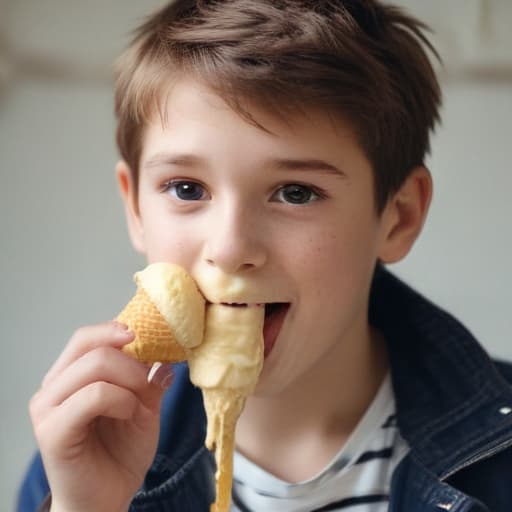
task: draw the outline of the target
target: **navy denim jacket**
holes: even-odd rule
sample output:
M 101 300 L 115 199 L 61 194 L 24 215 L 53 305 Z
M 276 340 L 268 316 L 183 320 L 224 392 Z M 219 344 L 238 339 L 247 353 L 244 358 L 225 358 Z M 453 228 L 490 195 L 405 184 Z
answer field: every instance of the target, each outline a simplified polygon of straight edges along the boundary
M 374 279 L 371 296 L 370 321 L 383 332 L 388 341 L 393 384 L 397 405 L 397 420 L 402 435 L 409 443 L 411 450 L 398 466 L 393 476 L 389 512 L 510 512 L 512 508 L 512 386 L 512 366 L 493 362 L 465 328 L 452 317 L 419 295 L 387 271 L 379 268 Z M 160 441 L 154 462 L 139 493 L 134 498 L 130 512 L 207 512 L 214 495 L 214 463 L 211 455 L 204 447 L 205 419 L 200 392 L 189 383 L 186 365 L 177 365 L 174 384 L 164 398 Z M 40 458 L 37 454 L 26 476 L 19 494 L 18 512 L 35 512 L 47 493 L 48 488 Z

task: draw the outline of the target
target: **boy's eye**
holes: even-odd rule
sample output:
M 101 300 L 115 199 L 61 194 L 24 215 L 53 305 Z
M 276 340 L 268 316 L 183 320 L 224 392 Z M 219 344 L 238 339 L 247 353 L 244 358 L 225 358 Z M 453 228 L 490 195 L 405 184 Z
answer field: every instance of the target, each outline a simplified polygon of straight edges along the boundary
M 187 201 L 198 201 L 206 198 L 207 193 L 202 185 L 196 182 L 190 181 L 172 181 L 167 183 L 163 187 L 165 192 L 170 192 L 174 196 L 180 200 Z
M 271 200 L 278 202 L 283 202 L 291 204 L 306 204 L 319 199 L 322 196 L 312 188 L 308 186 L 299 184 L 288 184 L 279 188 L 272 196 Z

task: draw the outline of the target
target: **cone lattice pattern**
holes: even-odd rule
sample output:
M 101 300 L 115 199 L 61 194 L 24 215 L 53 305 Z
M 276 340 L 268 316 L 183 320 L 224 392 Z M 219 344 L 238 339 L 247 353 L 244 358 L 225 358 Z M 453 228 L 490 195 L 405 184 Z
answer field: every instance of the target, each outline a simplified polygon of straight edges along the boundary
M 182 361 L 186 359 L 185 351 L 181 345 L 177 342 L 170 329 L 168 324 L 153 303 L 143 288 L 139 287 L 137 292 L 117 318 L 117 320 L 128 325 L 135 335 L 134 341 L 123 347 L 123 351 L 143 362 L 150 363 L 156 362 L 171 363 Z

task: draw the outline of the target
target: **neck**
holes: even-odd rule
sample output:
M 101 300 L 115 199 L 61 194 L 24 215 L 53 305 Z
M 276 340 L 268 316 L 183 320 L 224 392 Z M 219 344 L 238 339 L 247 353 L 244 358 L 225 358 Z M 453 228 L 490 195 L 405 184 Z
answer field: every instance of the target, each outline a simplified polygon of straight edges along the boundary
M 325 467 L 342 446 L 361 418 L 374 397 L 387 371 L 388 366 L 385 342 L 379 334 L 367 327 L 358 336 L 340 343 L 298 381 L 278 395 L 269 397 L 249 397 L 237 425 L 236 437 L 237 449 L 255 463 L 286 481 L 300 481 L 309 478 Z

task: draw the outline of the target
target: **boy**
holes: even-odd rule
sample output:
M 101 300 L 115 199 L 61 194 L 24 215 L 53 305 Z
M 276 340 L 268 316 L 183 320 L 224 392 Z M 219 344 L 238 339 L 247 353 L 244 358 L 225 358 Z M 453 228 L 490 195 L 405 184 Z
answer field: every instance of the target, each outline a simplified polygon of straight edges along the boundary
M 344 510 L 356 512 L 475 511 L 505 512 L 512 501 L 512 410 L 511 367 L 494 364 L 462 325 L 390 275 L 382 265 L 400 260 L 409 252 L 426 218 L 432 190 L 431 177 L 423 163 L 440 104 L 440 89 L 423 47 L 432 49 L 420 30 L 424 27 L 398 10 L 371 0 L 195 0 L 174 2 L 146 21 L 120 63 L 116 92 L 120 162 L 116 168 L 133 245 L 151 261 L 178 262 L 194 276 L 206 268 L 227 280 L 238 279 L 246 291 L 240 302 L 265 304 L 265 364 L 255 393 L 248 401 L 237 426 L 233 510 L 278 511 Z M 41 454 L 35 460 L 21 492 L 19 510 L 34 510 L 50 489 L 51 511 L 158 511 L 206 511 L 213 500 L 214 463 L 204 447 L 205 420 L 200 395 L 189 383 L 186 367 L 164 368 L 151 385 L 146 382 L 148 369 L 118 350 L 134 336 L 115 321 L 78 330 L 31 401 L 30 411 Z

